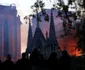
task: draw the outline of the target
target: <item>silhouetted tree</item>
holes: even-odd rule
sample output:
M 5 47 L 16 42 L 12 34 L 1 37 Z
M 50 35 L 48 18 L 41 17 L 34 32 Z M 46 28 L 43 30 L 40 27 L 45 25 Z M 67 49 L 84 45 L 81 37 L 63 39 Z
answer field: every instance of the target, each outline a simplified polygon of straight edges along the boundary
M 84 15 L 85 17 L 85 0 L 67 0 L 68 2 L 66 5 L 64 0 L 57 0 L 54 2 L 57 2 L 53 5 L 53 9 L 58 8 L 56 9 L 62 10 L 62 12 L 60 11 L 58 12 L 58 16 L 60 16 L 64 22 L 63 23 L 63 24 L 65 35 L 60 35 L 63 37 L 69 34 L 71 34 L 71 30 L 73 29 L 76 29 L 76 34 L 78 35 L 76 35 L 79 39 L 77 45 L 78 43 L 77 48 L 82 49 L 82 53 L 84 54 L 85 50 L 85 37 L 84 39 L 85 35 L 84 37 L 85 33 L 84 35 L 85 29 L 85 23 L 84 25 L 85 21 L 85 20 L 81 20 L 84 19 L 85 19 Z M 75 9 L 75 13 L 71 12 L 69 12 L 69 8 L 74 9 Z M 75 23 L 77 23 L 75 26 L 75 27 L 76 28 L 72 27 L 72 22 L 73 22 L 75 21 Z M 70 20 L 70 17 L 74 18 L 74 20 L 74 21 L 73 21 Z M 64 11 L 65 16 L 62 16 L 62 15 Z M 65 21 L 67 18 L 68 22 Z M 77 19 L 79 21 L 76 22 Z
M 84 55 L 85 51 L 85 18 L 82 20 L 83 22 L 81 27 L 83 28 L 79 31 L 78 38 L 79 36 L 79 39 L 77 43 L 78 46 L 76 46 L 80 49 L 82 49 L 82 52 Z
M 33 14 L 28 15 L 30 16 L 26 16 L 23 18 L 27 20 L 28 18 L 26 17 L 32 17 L 36 19 L 38 24 L 40 22 L 43 20 L 41 20 L 41 16 L 44 16 L 44 20 L 47 21 L 49 21 L 49 17 L 44 8 L 45 4 L 45 3 L 42 2 L 44 1 L 38 0 L 34 3 L 35 4 L 31 6 L 32 11 L 33 9 Z M 41 12 L 43 13 L 38 13 Z M 37 15 L 34 15 L 35 14 Z M 27 23 L 27 22 L 26 21 L 26 23 Z

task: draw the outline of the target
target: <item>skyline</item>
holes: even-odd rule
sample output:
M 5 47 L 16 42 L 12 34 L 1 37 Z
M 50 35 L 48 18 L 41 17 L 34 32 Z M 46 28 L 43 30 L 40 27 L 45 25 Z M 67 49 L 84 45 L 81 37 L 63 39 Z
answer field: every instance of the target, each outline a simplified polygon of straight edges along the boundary
M 0 0 L 0 63 L 1 69 L 8 70 L 16 69 L 20 69 L 20 68 L 24 70 L 28 69 L 31 70 L 43 70 L 41 69 L 48 70 L 53 70 L 57 69 L 64 70 L 84 70 L 85 68 L 85 26 L 85 20 L 83 8 L 85 11 L 85 1 L 82 6 L 81 8 L 80 6 L 81 4 L 80 0 L 77 3 L 77 0 L 4 0 Z M 55 2 L 58 1 L 60 2 Z M 75 9 L 70 9 L 73 8 Z M 66 2 L 68 1 L 68 3 Z M 80 5 L 78 5 L 79 3 Z M 59 8 L 58 6 L 59 4 Z M 46 7 L 43 7 L 44 6 Z
M 25 52 L 27 44 L 27 38 L 28 28 L 28 24 L 25 24 L 25 20 L 22 19 L 27 15 L 32 14 L 32 11 L 30 7 L 33 5 L 36 0 L 31 0 L 33 1 L 29 0 L 30 1 L 26 0 L 21 0 L 23 1 L 19 0 L 0 0 L 0 4 L 3 5 L 10 6 L 8 5 L 15 4 L 19 15 L 20 15 L 21 23 L 22 21 L 23 25 L 21 25 L 21 52 Z M 43 0 L 45 3 L 45 7 L 50 8 L 52 6 L 52 2 L 55 3 L 53 2 L 57 0 L 53 0 L 51 3 L 49 0 Z
M 9 1 L 7 1 L 8 3 L 5 2 L 6 4 L 4 5 L 9 4 L 9 5 L 15 3 L 16 4 L 16 7 L 18 11 L 18 13 L 21 16 L 21 21 L 22 21 L 22 23 L 24 23 L 23 17 L 28 14 L 28 11 L 29 13 L 32 13 L 32 12 L 30 12 L 31 9 L 30 9 L 31 3 L 32 5 L 35 3 L 30 1 L 30 3 L 29 3 L 30 5 L 27 5 L 28 3 L 26 2 L 27 0 L 25 0 L 24 2 L 22 1 L 21 3 L 20 0 L 16 1 L 15 0 L 9 0 Z M 22 47 L 21 52 L 25 52 L 27 46 L 27 33 L 28 33 L 28 24 L 23 24 L 23 25 L 21 25 L 21 47 Z M 2 0 L 2 3 L 1 4 L 4 4 L 4 0 Z M 36 0 L 33 0 L 33 1 L 36 1 Z M 49 2 L 50 4 L 53 5 Z M 30 10 L 27 9 L 29 8 Z M 25 4 L 25 2 L 27 3 Z M 22 3 L 24 4 L 22 5 Z M 29 6 L 29 7 L 26 7 Z M 49 7 L 50 8 L 50 6 Z M 0 2 L 1 2 L 1 1 Z M 10 3 L 9 2 L 10 2 Z M 33 3 L 33 4 L 32 3 Z M 26 10 L 27 10 L 27 11 Z M 27 12 L 27 13 L 26 12 Z M 43 25 L 44 26 L 44 25 Z

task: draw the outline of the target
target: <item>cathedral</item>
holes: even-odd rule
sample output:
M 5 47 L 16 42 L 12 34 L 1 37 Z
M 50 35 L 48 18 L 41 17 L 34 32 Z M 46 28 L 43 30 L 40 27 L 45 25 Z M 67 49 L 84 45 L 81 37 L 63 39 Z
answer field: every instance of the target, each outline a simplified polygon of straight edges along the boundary
M 37 48 L 40 51 L 40 53 L 42 53 L 44 55 L 44 57 L 48 57 L 50 55 L 50 53 L 52 53 L 52 52 L 57 52 L 60 51 L 60 49 L 58 44 L 57 38 L 56 39 L 55 26 L 54 26 L 54 19 L 53 19 L 53 14 L 51 9 L 51 14 L 50 14 L 50 27 L 49 27 L 49 34 L 48 34 L 48 32 L 46 31 L 46 39 L 43 34 L 41 29 L 40 30 L 39 23 L 37 23 L 37 27 L 36 26 L 35 33 L 34 33 L 34 36 L 32 35 L 32 27 L 31 27 L 30 19 L 29 20 L 28 42 L 27 43 L 26 53 L 30 53 L 30 54 L 32 53 L 33 49 Z M 48 36 L 49 35 L 49 36 Z
M 0 5 L 0 55 L 1 59 L 5 60 L 7 55 L 10 54 L 12 55 L 12 59 L 15 60 L 16 60 L 21 57 L 21 32 L 20 34 L 21 30 L 20 32 L 21 28 L 21 25 L 20 16 L 18 15 L 17 14 L 16 6 L 11 6 L 13 5 L 7 6 Z

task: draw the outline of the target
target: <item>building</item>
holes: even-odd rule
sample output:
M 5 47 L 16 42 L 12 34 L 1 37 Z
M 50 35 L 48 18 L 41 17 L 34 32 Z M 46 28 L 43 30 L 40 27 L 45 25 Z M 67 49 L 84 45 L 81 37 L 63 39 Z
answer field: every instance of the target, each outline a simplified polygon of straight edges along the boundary
M 12 59 L 15 60 L 21 57 L 21 25 L 20 16 L 18 15 L 17 14 L 16 6 L 11 6 L 13 5 L 7 6 L 0 5 L 0 57 L 3 59 L 5 59 L 5 55 L 6 57 L 9 53 L 10 54 L 12 55 Z
M 50 22 L 49 32 L 49 36 L 48 37 L 48 32 L 46 32 L 46 39 L 44 36 L 41 29 L 40 30 L 39 23 L 37 23 L 37 26 L 35 30 L 34 36 L 32 36 L 32 29 L 30 23 L 29 24 L 28 38 L 28 45 L 26 51 L 26 53 L 32 53 L 32 52 L 36 47 L 40 52 L 41 53 L 45 56 L 43 57 L 47 57 L 51 54 L 50 53 L 54 52 L 58 52 L 58 49 L 60 49 L 58 43 L 56 36 L 54 23 L 53 14 L 51 9 Z M 31 44 L 31 45 L 30 46 L 30 44 Z

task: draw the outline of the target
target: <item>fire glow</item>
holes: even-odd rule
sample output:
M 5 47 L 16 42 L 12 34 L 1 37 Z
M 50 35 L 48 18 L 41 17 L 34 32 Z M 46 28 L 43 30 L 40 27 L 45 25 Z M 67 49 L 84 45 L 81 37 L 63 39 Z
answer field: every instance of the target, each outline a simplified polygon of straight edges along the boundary
M 81 56 L 81 52 L 83 51 L 77 48 L 77 44 L 78 38 L 74 37 L 70 35 L 66 36 L 64 38 L 58 39 L 59 43 L 59 45 L 63 51 L 65 46 L 67 51 L 68 51 L 69 55 L 74 56 L 74 55 L 77 56 Z

